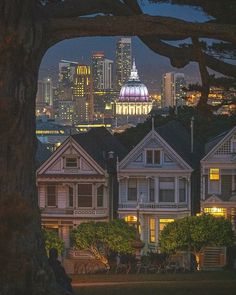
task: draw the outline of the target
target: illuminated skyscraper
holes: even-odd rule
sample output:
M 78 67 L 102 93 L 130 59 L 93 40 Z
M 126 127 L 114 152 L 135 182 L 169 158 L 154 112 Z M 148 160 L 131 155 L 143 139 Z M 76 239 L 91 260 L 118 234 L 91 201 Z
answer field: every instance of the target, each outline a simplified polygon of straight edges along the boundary
M 91 67 L 87 65 L 77 65 L 76 70 L 74 77 L 73 90 L 73 99 L 75 103 L 76 110 L 75 113 L 76 111 L 75 117 L 76 115 L 75 121 L 80 122 L 87 122 L 92 120 L 93 118 L 93 103 L 92 82 Z
M 118 40 L 116 47 L 116 85 L 117 91 L 120 91 L 122 85 L 128 81 L 130 75 L 131 69 L 132 60 L 131 51 L 131 38 L 122 38 Z
M 38 81 L 38 89 L 36 99 L 36 104 L 39 106 L 52 106 L 53 104 L 53 85 L 52 78 L 50 77 L 44 77 L 43 80 Z
M 101 91 L 103 88 L 102 81 L 103 83 L 103 62 L 105 57 L 104 52 L 94 52 L 92 55 L 92 68 L 93 86 L 93 91 L 98 92 L 96 91 Z
M 183 89 L 186 85 L 185 77 L 183 73 L 178 73 L 171 72 L 164 74 L 162 77 L 162 92 L 161 97 L 162 107 L 168 107 L 181 106 L 185 104 L 185 99 L 184 101 L 185 93 Z

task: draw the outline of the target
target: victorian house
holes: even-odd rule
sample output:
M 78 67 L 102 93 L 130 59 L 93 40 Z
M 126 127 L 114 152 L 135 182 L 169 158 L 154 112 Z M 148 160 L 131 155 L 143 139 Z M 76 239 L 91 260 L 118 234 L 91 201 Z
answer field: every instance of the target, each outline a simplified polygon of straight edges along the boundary
M 137 219 L 137 215 L 139 215 L 141 238 L 145 243 L 145 250 L 156 250 L 158 245 L 158 237 L 165 225 L 177 219 L 182 218 L 191 214 L 191 210 L 193 194 L 192 175 L 197 163 L 195 154 L 191 150 L 191 136 L 183 126 L 176 121 L 172 121 L 161 127 L 151 130 L 125 157 L 118 165 L 119 199 L 118 213 L 120 218 L 124 218 L 127 222 L 136 223 Z M 193 197 L 198 197 L 196 192 Z
M 42 219 L 42 226 L 47 229 L 54 230 L 63 238 L 66 248 L 70 248 L 70 230 L 82 222 L 87 221 L 104 221 L 113 217 L 115 206 L 113 202 L 118 197 L 116 177 L 116 166 L 117 158 L 122 158 L 126 152 L 125 148 L 121 145 L 113 135 L 104 128 L 95 128 L 86 133 L 71 136 L 61 144 L 59 148 L 41 165 L 37 171 L 38 200 Z
M 230 130 L 219 135 L 208 142 L 205 147 L 205 155 L 201 162 L 201 206 L 202 212 L 209 213 L 217 216 L 221 216 L 231 219 L 234 230 L 236 230 L 236 126 Z

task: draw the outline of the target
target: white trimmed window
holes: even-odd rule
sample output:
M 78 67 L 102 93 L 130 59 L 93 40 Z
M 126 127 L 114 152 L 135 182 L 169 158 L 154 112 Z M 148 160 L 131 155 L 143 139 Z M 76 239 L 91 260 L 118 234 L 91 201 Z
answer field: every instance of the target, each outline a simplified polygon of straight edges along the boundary
M 149 179 L 149 202 L 155 202 L 155 180 L 153 179 Z
M 155 243 L 156 241 L 156 219 L 154 218 L 150 218 L 149 221 L 149 243 Z
M 74 193 L 74 189 L 73 188 L 69 186 L 68 189 L 68 207 L 73 207 L 73 201 Z
M 57 206 L 56 189 L 56 185 L 48 185 L 46 189 L 46 195 L 47 203 L 47 207 L 55 207 Z
M 146 164 L 149 165 L 160 165 L 161 163 L 161 151 L 157 149 L 147 149 L 146 152 Z
M 173 177 L 160 177 L 159 180 L 159 202 L 175 202 L 175 178 Z
M 66 157 L 65 160 L 65 167 L 68 168 L 78 168 L 78 158 L 76 157 Z
M 127 200 L 130 201 L 137 201 L 137 180 L 135 179 L 129 179 L 128 182 L 128 193 Z
M 186 202 L 186 198 L 187 186 L 187 182 L 185 178 L 179 178 L 179 202 Z
M 92 207 L 93 199 L 93 188 L 92 184 L 78 184 L 78 207 Z
M 98 187 L 97 190 L 97 207 L 103 207 L 104 205 L 104 185 L 102 185 Z
M 210 168 L 209 172 L 208 185 L 208 193 L 211 194 L 220 194 L 220 169 L 218 168 Z

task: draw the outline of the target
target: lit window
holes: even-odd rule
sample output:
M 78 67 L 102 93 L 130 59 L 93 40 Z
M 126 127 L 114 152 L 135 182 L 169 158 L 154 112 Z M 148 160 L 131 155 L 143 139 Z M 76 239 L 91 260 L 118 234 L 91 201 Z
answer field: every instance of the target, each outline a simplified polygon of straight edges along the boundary
M 219 180 L 220 178 L 220 173 L 219 168 L 211 168 L 210 171 L 210 180 Z
M 220 189 L 221 191 L 220 185 L 221 187 L 220 180 L 220 172 L 219 168 L 211 168 L 209 174 L 208 189 L 208 193 L 213 194 L 220 194 Z
M 172 222 L 174 222 L 174 219 L 159 219 L 159 231 L 162 231 L 166 225 Z
M 66 168 L 77 168 L 77 163 L 78 165 L 77 158 L 75 157 L 67 157 L 65 160 L 65 164 Z
M 155 243 L 156 241 L 156 222 L 155 218 L 150 218 L 149 221 L 149 242 L 151 243 Z
M 130 223 L 134 223 L 137 222 L 137 217 L 135 216 L 129 215 L 124 218 L 126 222 Z
M 50 207 L 56 207 L 57 203 L 56 205 L 56 186 L 54 185 L 49 185 L 51 186 L 47 186 L 47 206 Z
M 214 207 L 210 208 L 205 208 L 203 209 L 204 213 L 214 215 L 212 216 L 219 217 L 225 217 L 226 219 L 227 213 L 226 208 L 221 208 Z
M 146 164 L 155 165 L 159 165 L 160 163 L 161 158 L 161 154 L 160 150 L 155 150 L 156 149 L 152 150 L 146 150 Z

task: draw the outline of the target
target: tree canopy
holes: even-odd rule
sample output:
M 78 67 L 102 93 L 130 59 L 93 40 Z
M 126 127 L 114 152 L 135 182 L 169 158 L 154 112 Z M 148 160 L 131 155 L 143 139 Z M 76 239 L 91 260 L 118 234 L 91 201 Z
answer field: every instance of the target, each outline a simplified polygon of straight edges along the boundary
M 211 215 L 202 215 L 198 216 L 192 216 L 186 217 L 182 219 L 177 220 L 172 223 L 168 224 L 163 230 L 160 235 L 160 247 L 161 251 L 168 253 L 172 253 L 178 250 L 189 250 L 196 255 L 203 251 L 205 247 L 210 246 L 232 246 L 234 241 L 234 235 L 230 221 L 220 217 L 215 217 Z
M 135 239 L 135 229 L 127 224 L 124 220 L 118 219 L 114 220 L 109 222 L 91 222 L 81 223 L 72 233 L 72 237 L 75 245 L 78 249 L 85 250 L 89 250 L 93 256 L 99 260 L 109 269 L 108 256 L 110 251 L 128 254 L 134 253 L 133 243 Z

